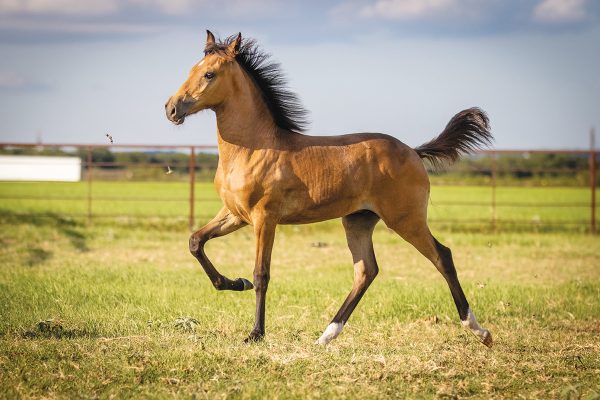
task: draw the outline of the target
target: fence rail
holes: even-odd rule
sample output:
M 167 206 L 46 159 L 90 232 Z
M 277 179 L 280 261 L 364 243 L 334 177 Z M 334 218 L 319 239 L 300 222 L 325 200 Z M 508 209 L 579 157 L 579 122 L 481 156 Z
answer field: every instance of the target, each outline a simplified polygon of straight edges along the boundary
M 83 179 L 87 186 L 85 193 L 66 195 L 49 193 L 39 194 L 22 194 L 0 193 L 0 201 L 21 201 L 40 200 L 54 202 L 85 202 L 85 211 L 71 211 L 66 214 L 73 216 L 86 217 L 90 222 L 97 218 L 108 218 L 123 215 L 115 212 L 94 212 L 94 204 L 98 202 L 112 202 L 187 203 L 187 219 L 189 228 L 193 229 L 196 218 L 196 205 L 215 202 L 215 198 L 207 196 L 196 197 L 196 172 L 199 167 L 196 162 L 196 154 L 204 152 L 216 152 L 218 147 L 211 145 L 153 145 L 131 144 L 92 144 L 56 143 L 51 144 L 27 143 L 0 143 L 0 149 L 55 149 L 65 151 L 73 148 L 82 158 Z M 494 229 L 499 224 L 528 225 L 533 221 L 513 218 L 498 217 L 498 211 L 509 208 L 524 209 L 528 208 L 553 209 L 589 209 L 589 219 L 575 218 L 558 221 L 544 221 L 543 225 L 564 225 L 587 226 L 587 232 L 596 233 L 596 184 L 598 151 L 595 150 L 592 141 L 590 150 L 484 150 L 477 153 L 478 157 L 489 159 L 489 167 L 484 167 L 471 165 L 448 171 L 465 174 L 485 174 L 489 179 L 483 187 L 489 188 L 491 192 L 488 201 L 454 200 L 435 201 L 436 206 L 449 207 L 489 207 L 490 211 L 488 218 L 463 218 L 459 220 L 445 217 L 434 218 L 434 222 L 443 223 L 489 223 Z M 170 151 L 188 154 L 187 166 L 182 162 L 173 163 L 170 167 L 177 169 L 180 178 L 185 177 L 188 183 L 188 193 L 186 197 L 173 195 L 161 196 L 135 195 L 129 196 L 94 194 L 93 188 L 100 172 L 133 168 L 150 169 L 164 166 L 149 162 L 110 162 L 93 160 L 93 152 L 97 149 L 108 149 L 119 152 L 128 150 L 165 152 Z M 499 184 L 499 175 L 508 173 L 548 174 L 563 175 L 585 173 L 589 175 L 589 201 L 531 201 L 502 200 L 498 198 L 498 189 L 505 187 Z M 513 166 L 498 167 L 498 159 L 507 156 L 531 156 L 537 154 L 569 155 L 588 158 L 587 171 L 577 166 L 569 166 L 564 168 L 548 167 L 525 168 Z M 18 215 L 44 215 L 41 212 L 19 212 Z M 147 217 L 147 214 L 130 213 L 135 217 Z M 434 180 L 434 186 L 442 186 Z M 436 177 L 444 177 L 436 173 Z

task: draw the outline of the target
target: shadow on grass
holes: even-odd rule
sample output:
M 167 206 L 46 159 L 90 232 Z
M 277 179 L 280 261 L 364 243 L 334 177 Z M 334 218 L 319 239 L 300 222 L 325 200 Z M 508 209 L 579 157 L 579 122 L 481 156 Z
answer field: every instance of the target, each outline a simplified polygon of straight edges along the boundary
M 82 225 L 81 223 L 72 219 L 53 213 L 46 213 L 34 215 L 28 214 L 21 214 L 6 210 L 0 209 L 0 223 L 10 225 L 30 225 L 38 227 L 51 227 L 55 228 L 70 241 L 71 245 L 79 251 L 84 252 L 89 250 L 87 243 L 87 239 L 86 235 L 80 232 Z M 36 264 L 45 261 L 51 257 L 52 253 L 39 248 L 31 248 L 29 252 L 30 265 Z
M 53 254 L 51 251 L 48 251 L 41 248 L 33 247 L 27 249 L 27 257 L 26 264 L 29 266 L 35 266 L 43 263 L 51 258 Z
M 58 339 L 72 339 L 84 337 L 91 338 L 96 338 L 100 336 L 96 333 L 83 329 L 69 329 L 65 328 L 61 320 L 47 319 L 49 320 L 40 321 L 34 329 L 23 332 L 22 337 L 28 339 L 47 339 L 51 338 Z
M 103 227 L 131 229 L 159 229 L 162 231 L 171 231 L 175 232 L 188 231 L 188 217 L 178 216 L 135 215 L 119 214 L 110 215 L 98 214 L 94 214 L 91 220 L 86 217 L 79 215 L 60 214 L 52 212 L 16 212 L 12 210 L 4 208 L 0 208 L 0 223 L 42 226 L 53 226 L 60 229 L 72 241 L 74 246 L 84 251 L 85 249 L 85 236 L 80 233 L 77 229 L 81 227 L 86 227 L 91 226 L 103 228 Z M 196 218 L 200 226 L 212 219 L 213 215 L 197 215 Z

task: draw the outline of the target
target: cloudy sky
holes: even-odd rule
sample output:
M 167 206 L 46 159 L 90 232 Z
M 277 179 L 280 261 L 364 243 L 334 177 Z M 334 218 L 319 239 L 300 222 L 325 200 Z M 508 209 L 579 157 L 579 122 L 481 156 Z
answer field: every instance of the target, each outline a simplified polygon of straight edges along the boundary
M 222 37 L 241 31 L 243 36 L 253 37 L 283 66 L 292 89 L 297 92 L 310 113 L 310 134 L 337 134 L 361 131 L 386 132 L 411 145 L 418 145 L 439 133 L 452 115 L 463 108 L 478 105 L 489 113 L 498 148 L 588 148 L 590 127 L 600 125 L 600 0 L 349 0 L 313 1 L 235 0 L 0 0 L 0 140 L 14 142 L 66 142 L 103 143 L 109 131 L 117 143 L 180 144 L 216 144 L 214 115 L 209 111 L 190 118 L 181 126 L 172 126 L 164 116 L 164 103 L 186 77 L 190 67 L 201 58 L 207 28 Z

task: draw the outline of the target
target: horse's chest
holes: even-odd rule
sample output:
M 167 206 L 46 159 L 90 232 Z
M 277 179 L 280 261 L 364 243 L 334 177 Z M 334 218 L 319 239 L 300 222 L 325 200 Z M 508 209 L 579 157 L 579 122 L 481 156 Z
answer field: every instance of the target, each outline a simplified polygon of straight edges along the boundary
M 250 174 L 240 171 L 236 171 L 221 176 L 217 185 L 220 196 L 224 204 L 230 211 L 248 221 L 252 210 L 256 206 L 263 196 L 264 190 L 255 177 Z

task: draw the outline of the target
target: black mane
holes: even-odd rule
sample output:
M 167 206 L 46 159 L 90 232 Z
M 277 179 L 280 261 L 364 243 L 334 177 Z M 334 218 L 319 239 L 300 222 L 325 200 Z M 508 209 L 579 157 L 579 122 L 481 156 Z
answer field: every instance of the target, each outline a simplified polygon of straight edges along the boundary
M 282 129 L 295 132 L 303 132 L 308 124 L 307 116 L 308 112 L 301 104 L 297 95 L 286 88 L 287 81 L 281 69 L 280 64 L 270 61 L 270 55 L 262 51 L 253 39 L 243 39 L 238 53 L 235 58 L 238 63 L 252 78 L 256 84 L 277 126 Z M 227 48 L 237 37 L 231 36 L 221 42 L 216 43 L 205 48 L 205 55 L 212 54 L 227 55 Z

